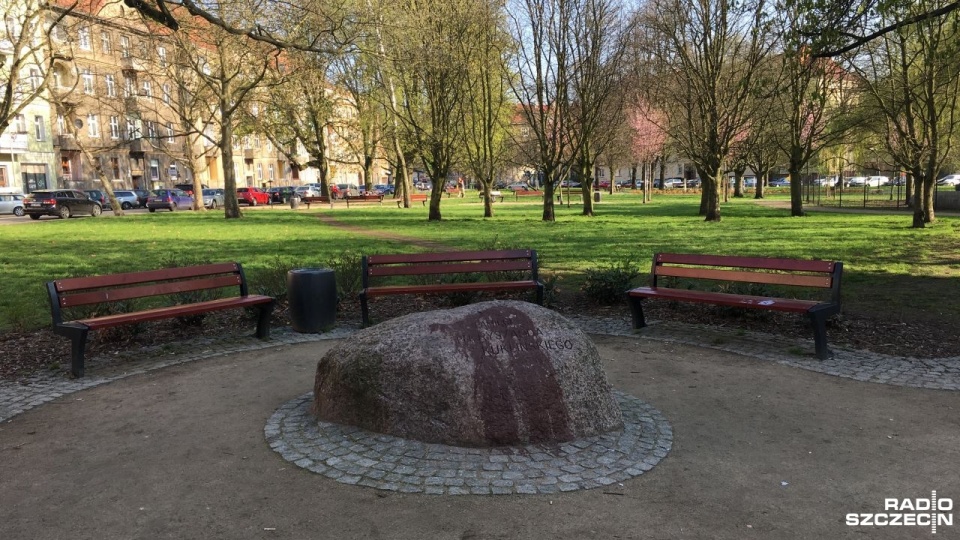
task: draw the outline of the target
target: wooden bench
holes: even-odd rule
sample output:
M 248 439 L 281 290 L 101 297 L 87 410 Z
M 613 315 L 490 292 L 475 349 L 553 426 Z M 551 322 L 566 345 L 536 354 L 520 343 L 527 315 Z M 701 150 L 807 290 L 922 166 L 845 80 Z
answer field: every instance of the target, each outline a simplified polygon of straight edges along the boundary
M 518 190 L 514 192 L 517 201 L 521 197 L 532 196 L 543 197 L 543 192 L 539 190 Z
M 316 203 L 329 204 L 332 209 L 333 205 L 333 199 L 327 196 L 315 196 L 301 197 L 301 204 L 305 204 L 309 210 L 311 203 Z
M 428 199 L 428 195 L 424 193 L 419 193 L 415 194 L 410 194 L 410 203 L 418 202 L 422 202 L 424 207 Z M 400 198 L 397 200 L 398 208 L 401 208 L 403 204 L 403 198 Z
M 378 203 L 376 204 L 382 205 L 383 198 L 383 194 L 368 193 L 359 195 L 343 197 L 348 208 L 349 208 L 351 204 Z
M 499 190 L 495 190 L 490 192 L 492 202 L 496 202 L 496 200 L 499 196 L 501 202 L 503 202 L 505 197 Z M 479 194 L 480 199 L 483 200 L 485 196 L 484 192 L 482 190 Z
M 638 288 L 628 291 L 632 311 L 634 328 L 646 327 L 641 301 L 648 298 L 703 303 L 734 307 L 800 313 L 806 313 L 812 322 L 814 331 L 816 354 L 821 360 L 830 358 L 832 354 L 827 346 L 826 327 L 827 318 L 840 312 L 841 306 L 840 292 L 842 261 L 807 260 L 709 255 L 658 253 L 654 255 L 651 286 Z M 686 288 L 671 288 L 658 286 L 662 277 L 747 283 L 804 288 L 829 289 L 829 300 L 823 301 L 759 296 L 693 290 Z
M 243 270 L 239 263 L 232 262 L 127 273 L 63 279 L 47 282 L 54 332 L 72 340 L 72 375 L 81 378 L 84 374 L 84 351 L 88 331 L 150 321 L 196 315 L 214 311 L 235 308 L 256 307 L 259 311 L 256 336 L 261 339 L 269 338 L 269 319 L 275 300 L 268 296 L 250 295 Z M 64 308 L 118 302 L 181 293 L 222 289 L 237 287 L 239 294 L 226 298 L 174 305 L 133 312 L 90 317 L 64 321 Z
M 460 189 L 456 187 L 449 187 L 444 189 L 444 193 L 446 194 L 448 198 L 451 196 L 459 196 L 461 193 Z
M 364 326 L 369 325 L 368 299 L 380 296 L 411 294 L 436 294 L 466 292 L 510 291 L 531 289 L 535 291 L 536 303 L 543 304 L 544 286 L 538 278 L 537 255 L 535 250 L 493 250 L 411 254 L 370 255 L 362 257 L 362 290 L 359 295 Z M 492 273 L 521 271 L 529 278 L 513 281 L 494 281 L 396 285 L 372 285 L 374 279 L 398 276 L 449 275 L 479 273 L 489 277 Z

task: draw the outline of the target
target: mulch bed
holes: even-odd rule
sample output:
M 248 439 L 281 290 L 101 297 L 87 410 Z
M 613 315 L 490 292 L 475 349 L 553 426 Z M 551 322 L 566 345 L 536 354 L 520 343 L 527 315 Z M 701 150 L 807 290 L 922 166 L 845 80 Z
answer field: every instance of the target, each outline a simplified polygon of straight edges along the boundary
M 828 326 L 828 342 L 886 354 L 919 358 L 938 358 L 960 355 L 960 335 L 948 324 L 915 324 L 892 322 L 845 313 L 831 320 Z M 222 339 L 252 335 L 255 323 L 238 310 L 208 314 L 200 326 L 186 326 L 174 320 L 91 333 L 87 348 L 87 357 L 118 354 L 125 351 L 176 342 L 197 336 L 215 337 Z M 744 329 L 791 336 L 812 336 L 804 317 L 779 313 L 649 301 L 645 307 L 649 319 L 729 327 L 734 333 Z M 70 341 L 47 329 L 26 332 L 11 332 L 0 334 L 0 380 L 22 380 L 38 372 L 51 371 L 66 375 L 70 366 Z M 375 321 L 415 312 L 452 306 L 449 299 L 437 296 L 379 298 L 371 304 L 371 313 Z M 588 301 L 583 293 L 560 291 L 553 300 L 551 307 L 561 313 L 621 317 L 630 315 L 626 303 L 613 306 L 599 306 Z M 360 326 L 359 302 L 342 302 L 338 314 L 339 323 Z M 275 310 L 274 326 L 289 325 L 285 305 Z

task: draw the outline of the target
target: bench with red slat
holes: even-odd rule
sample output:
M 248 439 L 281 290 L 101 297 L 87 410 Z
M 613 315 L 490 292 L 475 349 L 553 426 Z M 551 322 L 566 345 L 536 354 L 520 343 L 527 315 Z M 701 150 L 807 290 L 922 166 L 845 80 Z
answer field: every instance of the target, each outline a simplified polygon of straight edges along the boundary
M 423 206 L 425 206 L 428 199 L 428 195 L 424 193 L 415 193 L 410 195 L 410 203 L 418 202 L 422 202 Z M 397 200 L 398 208 L 401 208 L 404 201 L 402 197 Z
M 407 294 L 438 294 L 464 292 L 491 292 L 498 291 L 535 290 L 537 304 L 543 304 L 544 284 L 538 280 L 537 254 L 535 250 L 493 250 L 411 254 L 397 254 L 364 256 L 362 262 L 363 278 L 363 289 L 359 295 L 364 326 L 369 325 L 368 299 L 380 296 Z M 521 271 L 529 275 L 529 279 L 513 281 L 498 281 L 439 283 L 423 285 L 411 284 L 371 286 L 373 279 L 400 276 L 468 274 L 476 273 L 489 275 L 493 273 Z
M 260 309 L 256 334 L 261 339 L 269 338 L 269 317 L 275 301 L 269 296 L 249 295 L 241 264 L 232 262 L 146 271 L 64 279 L 48 282 L 47 287 L 50 300 L 54 332 L 70 338 L 72 342 L 72 375 L 81 378 L 84 373 L 84 358 L 86 338 L 89 331 L 118 326 L 199 314 L 226 309 L 253 307 Z M 133 312 L 91 317 L 64 321 L 63 309 L 73 307 L 208 290 L 221 290 L 228 287 L 239 287 L 239 296 L 149 309 Z
M 819 359 L 831 358 L 832 354 L 827 346 L 826 331 L 826 319 L 840 312 L 840 287 L 843 262 L 832 261 L 710 255 L 657 253 L 653 258 L 651 286 L 637 288 L 627 292 L 632 311 L 634 329 L 646 326 L 641 303 L 643 299 L 662 299 L 676 301 L 702 303 L 733 307 L 800 313 L 806 313 L 813 324 L 816 352 Z M 831 292 L 829 300 L 823 301 L 757 296 L 663 287 L 658 286 L 658 279 L 664 277 L 760 284 L 795 287 L 827 289 Z
M 521 197 L 529 196 L 534 197 L 543 197 L 543 191 L 537 190 L 516 190 L 514 192 L 516 201 Z
M 363 193 L 365 194 L 344 197 L 344 200 L 349 208 L 351 204 L 372 203 L 376 203 L 381 205 L 384 197 L 382 194 L 368 193 Z

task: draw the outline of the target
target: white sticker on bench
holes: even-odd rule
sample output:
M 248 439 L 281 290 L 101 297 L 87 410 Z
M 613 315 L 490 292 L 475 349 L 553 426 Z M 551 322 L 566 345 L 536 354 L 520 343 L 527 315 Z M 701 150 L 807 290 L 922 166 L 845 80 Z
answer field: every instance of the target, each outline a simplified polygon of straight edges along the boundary
M 757 303 L 760 305 L 764 305 L 764 306 L 768 305 L 772 305 L 776 303 L 775 302 L 774 300 L 764 300 Z

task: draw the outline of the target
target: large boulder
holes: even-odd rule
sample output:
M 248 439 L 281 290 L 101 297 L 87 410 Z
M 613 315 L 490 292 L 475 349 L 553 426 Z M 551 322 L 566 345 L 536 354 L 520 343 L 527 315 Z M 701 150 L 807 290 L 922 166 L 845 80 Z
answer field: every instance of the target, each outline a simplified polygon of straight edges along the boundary
M 494 300 L 453 309 L 407 315 L 364 329 L 329 351 L 318 363 L 315 384 L 314 412 L 319 419 L 406 438 L 462 446 L 516 445 L 568 441 L 621 428 L 622 416 L 603 371 L 599 353 L 587 335 L 562 316 L 532 303 Z

